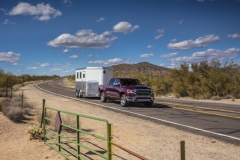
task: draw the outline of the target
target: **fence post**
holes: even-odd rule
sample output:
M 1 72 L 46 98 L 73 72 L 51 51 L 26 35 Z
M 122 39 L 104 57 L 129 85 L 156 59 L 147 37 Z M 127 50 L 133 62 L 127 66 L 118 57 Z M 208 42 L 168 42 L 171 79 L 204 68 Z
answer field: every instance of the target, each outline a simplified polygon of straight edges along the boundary
M 11 100 L 13 96 L 13 87 L 11 87 Z
M 22 109 L 23 107 L 24 99 L 23 90 L 22 91 Z
M 43 104 L 42 108 L 43 106 L 42 110 L 42 114 L 41 121 L 40 128 L 42 128 L 42 124 L 44 116 L 45 109 L 44 111 L 45 107 L 45 99 L 43 99 Z
M 80 160 L 80 153 L 81 155 L 80 150 L 80 133 L 79 128 L 80 130 L 79 116 L 77 116 L 77 130 L 78 128 L 77 135 L 77 140 L 78 146 L 77 144 L 78 157 L 77 155 L 78 159 L 79 160 Z
M 180 150 L 181 154 L 180 157 L 181 155 L 181 160 L 185 160 L 185 141 L 181 141 L 180 144 Z
M 45 119 L 46 115 L 46 109 L 45 106 L 43 110 L 44 114 L 44 144 L 46 141 L 46 123 Z M 44 99 L 44 103 L 45 105 L 45 101 Z
M 7 77 L 6 86 L 6 97 L 8 97 L 8 79 Z
M 108 148 L 109 154 L 108 152 L 109 155 L 108 156 L 109 160 L 113 160 L 113 144 L 111 143 L 113 138 L 113 129 L 112 124 L 108 124 L 108 128 L 109 138 L 108 136 L 109 142 L 108 141 L 109 145 L 108 143 Z

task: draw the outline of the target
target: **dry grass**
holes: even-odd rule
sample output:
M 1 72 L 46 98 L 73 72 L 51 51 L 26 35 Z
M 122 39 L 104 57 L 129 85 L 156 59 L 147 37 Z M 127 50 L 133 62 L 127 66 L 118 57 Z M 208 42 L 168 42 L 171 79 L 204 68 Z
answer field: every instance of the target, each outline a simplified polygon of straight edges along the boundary
M 18 96 L 16 96 L 12 98 L 14 99 L 6 98 L 5 98 L 0 101 L 0 111 L 2 111 L 8 118 L 14 122 L 20 122 L 24 120 L 27 116 L 32 115 L 32 110 L 34 109 L 34 105 L 26 102 L 22 103 L 22 97 Z

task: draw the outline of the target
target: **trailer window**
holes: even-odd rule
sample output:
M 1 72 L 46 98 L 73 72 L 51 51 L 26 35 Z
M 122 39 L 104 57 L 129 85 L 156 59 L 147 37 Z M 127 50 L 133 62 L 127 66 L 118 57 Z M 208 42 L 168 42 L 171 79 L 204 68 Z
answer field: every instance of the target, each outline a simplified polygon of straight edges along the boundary
M 77 74 L 76 79 L 78 79 L 79 75 L 77 71 Z
M 82 73 L 81 71 L 80 74 L 80 80 L 82 76 L 81 77 Z
M 85 73 L 83 73 L 83 78 L 85 78 Z

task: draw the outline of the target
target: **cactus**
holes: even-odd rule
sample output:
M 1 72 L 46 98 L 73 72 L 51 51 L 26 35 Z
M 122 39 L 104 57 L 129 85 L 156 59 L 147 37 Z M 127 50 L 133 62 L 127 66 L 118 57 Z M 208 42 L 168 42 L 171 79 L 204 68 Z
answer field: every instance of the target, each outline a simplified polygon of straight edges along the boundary
M 36 125 L 31 125 L 33 126 L 29 126 L 28 131 L 31 135 L 30 136 L 30 140 L 33 139 L 41 139 L 41 135 L 43 131 L 42 132 L 42 128 L 40 128 L 40 127 Z

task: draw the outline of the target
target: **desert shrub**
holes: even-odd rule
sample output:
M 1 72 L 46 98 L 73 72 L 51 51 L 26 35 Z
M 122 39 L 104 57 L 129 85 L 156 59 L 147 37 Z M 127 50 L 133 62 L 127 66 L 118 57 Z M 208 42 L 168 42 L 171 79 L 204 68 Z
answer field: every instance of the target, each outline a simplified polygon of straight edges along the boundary
M 74 74 L 72 75 L 68 75 L 67 78 L 69 81 L 75 81 L 75 75 Z
M 55 116 L 54 113 L 56 113 L 48 110 L 46 113 L 46 117 L 51 119 L 54 120 L 55 120 Z M 39 109 L 37 113 L 37 120 L 40 124 L 41 122 L 42 114 L 42 110 Z M 46 123 L 44 124 L 49 125 L 53 125 L 51 121 L 50 120 L 46 120 Z M 43 121 L 42 121 L 43 123 L 45 122 Z
M 227 95 L 220 98 L 224 99 L 230 99 L 235 98 L 231 95 Z
M 220 100 L 222 99 L 218 96 L 213 96 L 212 95 L 211 100 Z
M 2 101 L 1 106 L 1 110 L 8 118 L 14 122 L 20 122 L 25 119 L 25 115 L 29 115 L 31 112 L 32 108 L 34 108 L 34 105 L 26 102 L 24 104 L 22 108 L 22 102 L 17 99 L 14 99 L 6 98 Z
M 9 108 L 8 112 L 6 114 L 7 117 L 11 120 L 15 122 L 21 122 L 24 118 L 24 111 L 23 109 L 19 107 L 14 107 L 10 106 L 7 108 Z
M 10 109 L 9 105 L 10 107 L 10 99 L 8 98 L 6 98 L 2 101 L 1 110 L 4 114 L 5 116 L 7 114 Z
M 69 115 L 65 114 L 64 115 L 63 117 L 62 115 L 62 119 L 63 123 L 69 126 L 76 128 L 77 124 L 76 126 L 76 117 L 74 116 Z M 63 126 L 63 128 L 61 128 L 67 132 L 72 133 L 76 132 L 76 131 L 70 128 Z

